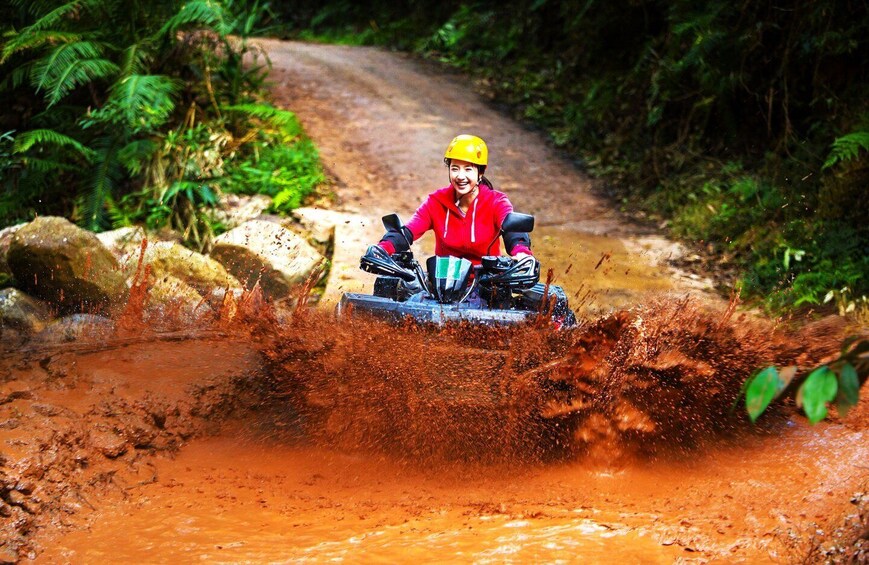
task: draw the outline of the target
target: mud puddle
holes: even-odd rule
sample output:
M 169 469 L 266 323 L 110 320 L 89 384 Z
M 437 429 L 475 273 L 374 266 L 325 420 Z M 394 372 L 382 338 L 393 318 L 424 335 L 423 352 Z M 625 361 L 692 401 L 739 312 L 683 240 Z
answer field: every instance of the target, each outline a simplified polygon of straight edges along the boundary
M 787 336 L 766 323 L 701 308 L 685 300 L 654 303 L 588 320 L 572 331 L 558 331 L 548 323 L 511 328 L 389 326 L 361 319 L 335 320 L 331 313 L 309 310 L 278 313 L 263 301 L 233 318 L 234 331 L 210 329 L 207 338 L 162 341 L 158 336 L 132 344 L 69 344 L 66 348 L 2 358 L 9 370 L 2 391 L 2 508 L 20 556 L 45 562 L 150 561 L 402 560 L 436 558 L 459 561 L 566 561 L 576 556 L 605 561 L 671 562 L 681 556 L 754 562 L 779 554 L 779 540 L 840 517 L 844 502 L 867 480 L 862 463 L 869 458 L 864 426 L 831 424 L 810 428 L 790 418 L 787 407 L 771 414 L 762 428 L 751 428 L 730 407 L 747 372 L 766 362 L 812 364 L 837 349 L 836 327 Z M 866 398 L 854 417 L 865 417 Z
M 570 562 L 580 557 L 587 562 L 672 563 L 678 559 L 702 558 L 703 562 L 781 562 L 789 557 L 788 532 L 802 533 L 813 524 L 832 517 L 841 501 L 860 481 L 859 463 L 869 455 L 865 436 L 832 425 L 813 430 L 795 424 L 786 434 L 718 449 L 692 461 L 634 464 L 616 468 L 587 461 L 544 466 L 447 465 L 420 467 L 385 458 L 339 452 L 241 436 L 236 432 L 191 444 L 175 458 L 156 461 L 157 482 L 137 488 L 129 500 L 91 515 L 85 528 L 51 540 L 36 563 L 86 562 L 263 562 L 349 560 L 393 562 L 414 560 L 468 562 Z M 835 452 L 846 455 L 832 462 L 826 457 Z

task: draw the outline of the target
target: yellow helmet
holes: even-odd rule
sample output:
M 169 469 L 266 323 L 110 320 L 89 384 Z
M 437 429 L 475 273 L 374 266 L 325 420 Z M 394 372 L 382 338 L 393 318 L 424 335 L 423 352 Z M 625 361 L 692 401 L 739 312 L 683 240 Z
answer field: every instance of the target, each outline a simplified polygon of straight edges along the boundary
M 462 134 L 455 137 L 450 143 L 444 155 L 444 160 L 453 159 L 469 162 L 478 165 L 486 166 L 488 159 L 488 150 L 485 141 L 479 137 L 466 134 Z

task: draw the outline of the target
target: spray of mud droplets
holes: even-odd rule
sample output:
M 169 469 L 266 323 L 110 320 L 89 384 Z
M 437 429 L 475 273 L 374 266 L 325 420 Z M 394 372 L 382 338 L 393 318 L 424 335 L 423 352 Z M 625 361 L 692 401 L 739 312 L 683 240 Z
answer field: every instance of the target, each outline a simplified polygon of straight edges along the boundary
M 508 328 L 392 326 L 359 318 L 336 320 L 325 312 L 298 312 L 281 323 L 263 324 L 260 316 L 252 334 L 269 363 L 273 399 L 291 409 L 306 438 L 342 449 L 378 450 L 409 461 L 464 460 L 489 461 L 543 461 L 568 457 L 591 457 L 608 461 L 625 456 L 666 456 L 689 452 L 735 431 L 745 422 L 740 411 L 732 411 L 743 381 L 757 368 L 770 363 L 811 362 L 830 352 L 775 331 L 770 324 L 742 316 L 733 320 L 734 305 L 723 311 L 707 311 L 687 301 L 662 301 L 614 313 L 566 332 L 538 324 Z

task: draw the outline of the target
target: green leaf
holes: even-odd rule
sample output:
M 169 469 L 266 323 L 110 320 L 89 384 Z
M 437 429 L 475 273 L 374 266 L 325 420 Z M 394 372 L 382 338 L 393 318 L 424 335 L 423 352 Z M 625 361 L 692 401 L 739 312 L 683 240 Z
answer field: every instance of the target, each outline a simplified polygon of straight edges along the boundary
M 53 130 L 47 129 L 35 129 L 21 134 L 17 136 L 13 145 L 13 153 L 25 153 L 34 146 L 49 144 L 73 149 L 87 159 L 90 160 L 94 157 L 94 151 L 72 138 Z
M 224 8 L 220 3 L 208 0 L 193 0 L 183 4 L 177 13 L 168 20 L 158 32 L 159 37 L 167 34 L 174 36 L 179 29 L 189 26 L 209 27 L 221 35 L 228 34 L 231 30 L 226 20 Z
M 861 151 L 869 151 L 869 131 L 857 131 L 835 139 L 832 145 L 830 153 L 821 169 L 827 169 L 835 165 L 839 162 L 851 160 L 857 158 Z
M 752 421 L 755 422 L 759 416 L 763 413 L 770 403 L 784 388 L 784 383 L 780 378 L 775 367 L 770 366 L 762 370 L 751 379 L 746 390 L 746 408 Z
M 116 64 L 102 57 L 103 46 L 96 42 L 84 41 L 59 45 L 35 64 L 31 73 L 31 82 L 37 91 L 44 90 L 46 99 L 49 106 L 54 105 L 76 87 L 98 79 L 106 78 L 117 73 L 118 68 Z
M 279 127 L 287 128 L 290 135 L 297 135 L 301 130 L 300 126 L 295 114 L 290 111 L 276 108 L 268 104 L 260 103 L 225 105 L 220 110 L 240 113 L 257 118 L 263 121 Z
M 93 4 L 99 2 L 76 0 L 62 5 L 42 16 L 35 22 L 25 28 L 19 33 L 13 36 L 11 40 L 3 47 L 1 63 L 16 52 L 37 46 L 50 41 L 57 42 L 70 41 L 75 35 L 55 30 L 68 16 L 81 10 L 89 8 Z
M 824 365 L 814 370 L 806 379 L 801 387 L 797 396 L 797 404 L 801 406 L 811 423 L 817 423 L 827 416 L 827 403 L 833 400 L 836 396 L 838 388 L 838 382 L 835 374 L 828 366 Z
M 844 416 L 847 411 L 858 403 L 859 399 L 859 390 L 860 386 L 858 374 L 854 366 L 849 363 L 845 363 L 840 372 L 839 378 L 838 393 L 836 397 L 837 405 L 837 409 L 840 416 Z
M 175 108 L 174 98 L 181 86 L 180 82 L 163 75 L 145 75 L 133 74 L 118 81 L 112 86 L 110 96 L 105 106 L 91 113 L 91 117 L 81 122 L 86 127 L 94 123 L 109 122 L 121 125 L 135 132 L 153 130 L 165 123 Z

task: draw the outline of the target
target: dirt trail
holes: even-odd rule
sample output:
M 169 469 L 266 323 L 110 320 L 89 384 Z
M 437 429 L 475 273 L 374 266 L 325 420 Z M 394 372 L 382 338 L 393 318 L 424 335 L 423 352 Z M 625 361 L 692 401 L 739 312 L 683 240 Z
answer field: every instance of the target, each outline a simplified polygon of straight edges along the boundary
M 336 244 L 334 271 L 324 300 L 332 303 L 342 291 L 371 284 L 371 277 L 359 276 L 358 259 L 366 245 L 378 240 L 383 231 L 379 219 L 384 213 L 397 212 L 407 219 L 429 192 L 448 183 L 442 157 L 446 144 L 456 134 L 470 131 L 486 139 L 490 149 L 490 164 L 487 174 L 499 189 L 506 192 L 518 211 L 534 214 L 538 223 L 533 237 L 536 252 L 542 253 L 559 275 L 572 263 L 573 279 L 560 282 L 569 291 L 576 292 L 583 281 L 595 290 L 615 288 L 618 305 L 637 300 L 651 289 L 699 289 L 711 284 L 664 266 L 667 259 L 682 253 L 678 245 L 623 221 L 610 205 L 594 195 L 592 181 L 546 143 L 541 134 L 528 130 L 494 109 L 474 91 L 470 79 L 430 68 L 406 56 L 377 49 L 262 40 L 272 62 L 273 93 L 277 102 L 295 111 L 320 149 L 325 166 L 338 180 L 338 208 L 360 214 L 369 221 L 357 232 L 343 232 L 344 239 Z M 615 272 L 633 271 L 619 279 L 612 277 L 604 284 L 592 276 L 596 264 L 605 253 L 623 259 Z M 434 246 L 430 233 L 423 238 L 423 249 L 430 251 Z
M 597 292 L 594 307 L 580 304 L 586 315 L 628 305 L 646 305 L 593 318 L 574 333 L 528 328 L 481 337 L 461 329 L 437 334 L 384 328 L 337 324 L 321 311 L 276 320 L 253 299 L 229 327 L 221 320 L 194 338 L 62 344 L 51 348 L 0 352 L 0 524 L 16 545 L 0 543 L 0 562 L 29 558 L 41 563 L 358 561 L 730 563 L 789 562 L 800 559 L 816 529 L 840 525 L 853 494 L 869 484 L 869 393 L 848 419 L 811 427 L 789 407 L 772 414 L 761 428 L 750 428 L 726 410 L 748 368 L 763 359 L 813 364 L 835 349 L 842 330 L 834 324 L 788 336 L 765 324 L 671 300 L 655 303 L 650 298 L 665 289 L 682 293 L 698 286 L 667 271 L 662 262 L 674 247 L 619 220 L 592 192 L 588 180 L 531 133 L 487 107 L 460 78 L 423 68 L 404 56 L 371 49 L 263 41 L 272 58 L 276 97 L 299 115 L 336 179 L 339 207 L 362 218 L 339 233 L 329 293 L 371 284 L 358 270 L 358 254 L 380 234 L 379 215 L 395 210 L 407 216 L 428 191 L 446 182 L 438 160 L 445 142 L 459 131 L 473 131 L 492 141 L 492 179 L 509 193 L 517 208 L 538 215 L 535 249 L 545 264 L 574 266 L 555 273 L 572 296 L 587 288 Z

